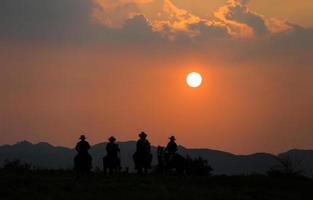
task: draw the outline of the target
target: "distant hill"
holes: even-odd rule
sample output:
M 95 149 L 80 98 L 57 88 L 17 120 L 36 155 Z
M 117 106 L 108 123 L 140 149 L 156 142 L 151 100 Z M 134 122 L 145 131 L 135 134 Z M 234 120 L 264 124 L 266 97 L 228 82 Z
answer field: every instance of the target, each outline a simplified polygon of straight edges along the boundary
M 268 153 L 259 153 L 248 155 L 237 155 L 221 151 L 206 149 L 189 149 L 179 145 L 179 153 L 185 156 L 188 155 L 194 158 L 200 156 L 208 161 L 214 170 L 213 174 L 224 174 L 229 175 L 246 174 L 259 173 L 263 174 L 271 167 L 279 165 L 277 157 L 283 158 L 289 156 L 300 161 L 301 161 L 301 167 L 306 171 L 307 175 L 313 175 L 313 150 L 291 150 L 280 154 L 276 156 Z M 57 169 L 71 169 L 73 166 L 73 158 L 76 154 L 75 150 L 70 148 L 53 146 L 48 143 L 43 143 L 33 144 L 27 141 L 23 141 L 13 145 L 6 145 L 0 146 L 0 166 L 7 159 L 11 160 L 16 159 L 30 163 L 40 168 Z M 131 170 L 134 166 L 132 158 L 136 145 L 136 141 L 129 141 L 125 142 L 120 142 L 122 164 L 123 168 L 127 167 Z M 102 158 L 105 154 L 105 147 L 106 143 L 100 143 L 95 145 L 91 148 L 90 152 L 93 157 L 93 166 L 102 169 Z M 152 146 L 153 159 L 153 165 L 156 165 L 157 161 L 156 156 L 156 147 Z

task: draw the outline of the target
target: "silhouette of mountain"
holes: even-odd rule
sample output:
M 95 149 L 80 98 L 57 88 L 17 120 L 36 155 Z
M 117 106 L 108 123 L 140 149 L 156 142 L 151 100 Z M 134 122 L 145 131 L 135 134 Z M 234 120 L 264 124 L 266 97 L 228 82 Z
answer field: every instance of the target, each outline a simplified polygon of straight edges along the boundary
M 264 174 L 271 167 L 279 165 L 277 158 L 283 158 L 287 156 L 294 158 L 300 161 L 301 167 L 305 170 L 307 175 L 313 175 L 313 150 L 299 150 L 295 149 L 282 153 L 277 156 L 266 153 L 259 153 L 248 155 L 237 155 L 230 153 L 221 151 L 206 149 L 192 149 L 179 146 L 179 153 L 185 156 L 189 155 L 194 158 L 200 156 L 208 161 L 213 168 L 214 169 L 213 174 L 225 174 L 229 175 L 246 174 L 259 173 Z M 7 159 L 9 160 L 18 159 L 24 162 L 32 163 L 35 166 L 40 168 L 55 169 L 71 169 L 73 166 L 73 157 L 77 154 L 74 149 L 63 147 L 58 147 L 42 142 L 37 144 L 33 144 L 27 141 L 23 141 L 12 145 L 6 145 L 0 146 L 0 166 Z M 128 167 L 131 171 L 134 166 L 132 156 L 135 151 L 136 145 L 136 141 L 127 141 L 125 142 L 120 142 L 122 165 L 123 168 Z M 105 147 L 106 143 L 99 143 L 91 147 L 90 153 L 93 157 L 93 167 L 102 169 L 102 158 L 105 154 Z M 156 165 L 157 161 L 156 152 L 156 147 L 152 146 L 153 159 L 152 164 Z
M 313 176 L 313 150 L 306 150 L 292 149 L 292 150 L 282 153 L 278 155 L 281 158 L 289 157 L 296 162 L 298 162 L 299 166 L 300 169 L 304 169 L 306 174 L 309 175 Z

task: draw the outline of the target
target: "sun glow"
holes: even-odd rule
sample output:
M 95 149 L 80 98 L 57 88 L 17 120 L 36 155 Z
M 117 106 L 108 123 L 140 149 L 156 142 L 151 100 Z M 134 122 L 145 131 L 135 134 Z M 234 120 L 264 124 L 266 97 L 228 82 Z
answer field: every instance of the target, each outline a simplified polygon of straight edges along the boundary
M 202 84 L 202 77 L 199 73 L 195 72 L 192 72 L 188 74 L 186 78 L 186 82 L 188 85 L 189 86 L 193 88 L 197 88 L 198 87 Z

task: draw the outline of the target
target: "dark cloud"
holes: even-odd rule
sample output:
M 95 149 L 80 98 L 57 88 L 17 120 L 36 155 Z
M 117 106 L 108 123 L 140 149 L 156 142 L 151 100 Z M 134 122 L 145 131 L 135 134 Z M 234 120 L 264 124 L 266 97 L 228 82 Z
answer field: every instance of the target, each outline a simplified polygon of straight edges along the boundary
M 266 24 L 266 21 L 263 16 L 260 15 L 248 9 L 247 5 L 246 4 L 250 1 L 244 0 L 229 0 L 226 5 L 221 7 L 215 14 L 216 17 L 223 22 L 228 26 L 231 32 L 236 33 L 240 33 L 243 29 L 244 33 L 250 30 L 244 30 L 246 27 L 251 28 L 251 30 L 253 34 L 258 36 L 263 35 L 269 32 L 268 28 Z
M 153 31 L 151 26 L 143 15 L 136 15 L 126 20 L 121 28 L 113 29 L 95 21 L 92 16 L 92 11 L 94 4 L 89 0 L 22 0 L 4 0 L 0 2 L 0 40 L 17 40 L 34 41 L 47 42 L 76 43 L 99 43 L 104 42 L 108 43 L 117 42 L 131 43 L 138 42 L 158 42 L 162 39 L 161 34 Z
M 313 28 L 305 28 L 298 25 L 292 24 L 288 24 L 294 28 L 291 31 L 278 33 L 272 36 L 270 40 L 269 41 L 270 44 L 272 49 L 287 51 L 302 52 L 309 53 L 313 53 Z
M 104 25 L 111 28 L 121 28 L 128 19 L 139 13 L 140 13 L 140 8 L 139 10 L 138 5 L 146 4 L 149 3 L 155 0 L 88 0 L 91 1 L 93 5 L 92 14 L 93 18 L 94 18 Z
M 218 39 L 230 37 L 229 36 L 227 32 L 227 28 L 224 26 L 219 25 L 214 23 L 209 25 L 204 21 L 201 21 L 201 22 L 189 26 L 189 28 L 193 30 L 198 32 L 198 33 L 195 38 L 196 40 L 200 41 L 204 41 L 218 38 Z
M 137 15 L 132 18 L 127 20 L 124 24 L 121 30 L 112 30 L 117 34 L 116 36 L 121 39 L 125 42 L 129 41 L 136 42 L 152 42 L 150 43 L 157 42 L 163 40 L 160 33 L 156 32 L 152 30 L 152 27 L 147 20 L 143 15 Z

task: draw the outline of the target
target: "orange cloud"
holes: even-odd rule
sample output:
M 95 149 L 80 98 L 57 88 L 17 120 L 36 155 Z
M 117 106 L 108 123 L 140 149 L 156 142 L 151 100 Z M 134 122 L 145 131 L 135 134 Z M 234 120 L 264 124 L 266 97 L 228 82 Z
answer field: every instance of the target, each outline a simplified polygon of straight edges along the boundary
M 295 27 L 286 21 L 275 19 L 276 18 L 272 18 L 268 20 L 267 19 L 266 25 L 267 23 L 268 28 L 272 34 L 273 33 L 288 32 L 293 30 L 294 28 Z
M 163 8 L 162 12 L 158 14 L 162 16 L 162 18 L 166 17 L 166 20 L 154 20 L 152 24 L 154 29 L 161 32 L 165 33 L 169 38 L 174 39 L 177 33 L 182 32 L 192 37 L 197 33 L 194 30 L 190 29 L 190 25 L 197 24 L 201 21 L 201 18 L 188 12 L 187 10 L 181 9 L 175 6 L 172 1 L 168 0 L 164 0 Z
M 181 36 L 192 38 L 202 37 L 204 34 L 210 37 L 213 35 L 208 33 L 214 32 L 213 36 L 217 36 L 216 32 L 221 33 L 222 36 L 226 35 L 237 38 L 252 38 L 258 36 L 262 36 L 273 33 L 290 31 L 293 28 L 287 22 L 274 19 L 267 20 L 264 16 L 250 10 L 247 5 L 251 0 L 230 0 L 223 6 L 218 9 L 214 14 L 214 18 L 208 19 L 193 14 L 187 10 L 179 8 L 170 0 L 96 0 L 92 0 L 94 4 L 93 13 L 93 18 L 108 27 L 113 28 L 122 28 L 126 21 L 137 15 L 144 15 L 153 31 L 161 33 L 165 37 L 174 40 Z M 156 6 L 155 2 L 162 6 L 158 8 L 156 18 L 151 17 L 140 8 L 143 5 Z M 225 31 L 224 35 L 221 30 Z
M 215 17 L 227 26 L 228 33 L 232 36 L 237 37 L 251 38 L 255 36 L 260 36 L 273 33 L 290 31 L 293 28 L 286 21 L 282 21 L 274 18 L 268 20 L 264 16 L 250 10 L 247 5 L 251 0 L 229 0 L 226 5 L 221 7 L 214 13 Z

